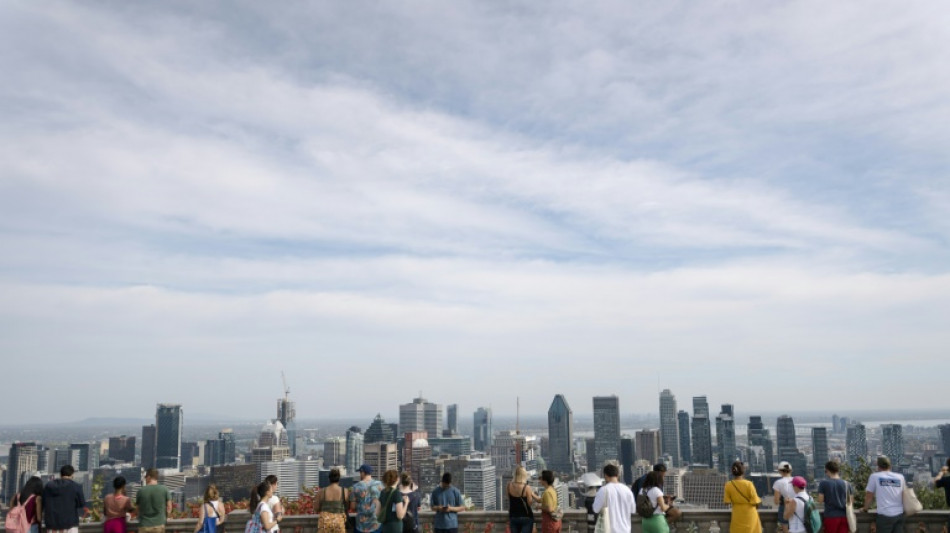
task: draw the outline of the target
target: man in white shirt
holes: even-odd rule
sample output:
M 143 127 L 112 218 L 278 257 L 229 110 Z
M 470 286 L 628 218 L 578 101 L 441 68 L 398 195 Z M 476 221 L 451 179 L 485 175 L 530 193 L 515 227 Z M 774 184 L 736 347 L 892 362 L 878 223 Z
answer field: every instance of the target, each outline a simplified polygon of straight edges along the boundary
M 635 507 L 634 498 L 630 488 L 619 482 L 619 468 L 613 464 L 607 464 L 604 469 L 605 484 L 597 493 L 592 506 L 593 512 L 598 513 L 606 506 L 610 524 L 610 533 L 631 533 L 631 516 Z
M 899 533 L 904 531 L 903 489 L 907 486 L 903 475 L 891 471 L 891 464 L 888 458 L 880 455 L 877 460 L 878 471 L 870 475 L 867 484 L 865 502 L 862 511 L 866 512 L 873 501 L 877 500 L 877 515 L 876 519 L 877 533 Z

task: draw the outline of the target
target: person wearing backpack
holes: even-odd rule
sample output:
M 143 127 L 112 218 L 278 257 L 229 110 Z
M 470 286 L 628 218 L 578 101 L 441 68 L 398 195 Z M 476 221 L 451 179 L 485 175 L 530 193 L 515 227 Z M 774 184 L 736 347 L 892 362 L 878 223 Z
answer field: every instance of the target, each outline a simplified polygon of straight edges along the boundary
M 795 497 L 786 499 L 785 506 L 785 517 L 789 524 L 789 529 L 790 533 L 817 533 L 821 526 L 821 522 L 814 503 L 807 491 L 807 481 L 802 476 L 796 476 L 792 479 L 791 484 L 795 493 Z
M 410 474 L 407 472 L 402 472 L 400 476 L 400 492 L 408 498 L 408 511 L 403 520 L 404 525 L 403 529 L 403 533 L 413 533 L 419 531 L 418 511 L 421 505 L 421 496 L 418 486 L 414 484 Z
M 637 496 L 636 513 L 642 517 L 642 533 L 669 533 L 669 526 L 664 513 L 670 508 L 668 497 L 663 494 L 663 478 L 660 472 L 650 471 L 647 475 L 640 492 Z M 648 502 L 649 508 L 645 507 Z
M 5 525 L 8 533 L 39 533 L 40 521 L 42 514 L 42 498 L 43 484 L 41 479 L 33 475 L 24 485 L 20 492 L 13 496 L 10 503 L 11 508 L 8 512 Z

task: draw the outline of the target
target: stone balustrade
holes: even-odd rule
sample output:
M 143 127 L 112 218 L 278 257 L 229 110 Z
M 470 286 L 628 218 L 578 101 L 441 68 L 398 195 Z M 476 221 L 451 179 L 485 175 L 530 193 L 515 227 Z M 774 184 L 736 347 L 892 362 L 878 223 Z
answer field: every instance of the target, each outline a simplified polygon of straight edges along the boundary
M 671 527 L 671 533 L 728 533 L 731 514 L 727 510 L 683 509 L 683 518 Z M 503 511 L 475 511 L 459 513 L 459 533 L 504 533 L 507 522 L 507 513 Z M 950 514 L 946 511 L 925 511 L 906 519 L 905 533 L 950 533 L 944 529 Z M 318 520 L 316 515 L 285 516 L 281 524 L 281 530 L 285 533 L 316 533 Z M 586 514 L 578 509 L 565 512 L 562 528 L 562 533 L 587 533 Z M 242 533 L 249 516 L 246 511 L 235 511 L 229 515 L 225 528 L 227 533 Z M 193 519 L 170 520 L 166 528 L 166 533 L 193 533 L 197 521 Z M 759 512 L 765 533 L 777 533 L 776 510 L 766 509 Z M 858 513 L 859 527 L 858 533 L 874 533 L 874 514 Z M 432 533 L 433 512 L 420 512 L 421 533 Z M 80 526 L 80 533 L 102 533 L 102 523 L 91 523 Z M 640 518 L 633 515 L 633 533 L 641 533 Z M 129 533 L 137 533 L 138 522 L 129 522 Z M 539 522 L 535 532 L 541 531 Z

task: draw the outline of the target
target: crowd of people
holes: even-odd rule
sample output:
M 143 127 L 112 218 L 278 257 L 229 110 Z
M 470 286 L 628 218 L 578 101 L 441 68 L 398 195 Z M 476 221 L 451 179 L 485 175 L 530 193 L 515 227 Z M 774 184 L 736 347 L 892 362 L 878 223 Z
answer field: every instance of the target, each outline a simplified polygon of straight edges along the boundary
M 337 468 L 329 472 L 329 485 L 317 493 L 313 511 L 319 515 L 318 533 L 346 533 L 349 513 L 353 515 L 352 529 L 358 533 L 418 533 L 422 495 L 409 474 L 388 469 L 379 480 L 374 479 L 372 465 L 364 464 L 359 469 L 360 480 L 349 491 L 340 485 L 341 473 Z M 641 514 L 643 533 L 668 533 L 679 512 L 673 505 L 673 497 L 663 492 L 666 469 L 662 462 L 628 486 L 619 481 L 619 467 L 608 463 L 603 470 L 603 480 L 591 472 L 582 476 L 589 530 L 598 533 L 630 533 L 632 514 Z M 73 480 L 74 467 L 67 465 L 60 470 L 60 477 L 45 484 L 34 475 L 11 500 L 11 508 L 19 508 L 30 530 L 16 533 L 40 533 L 41 523 L 47 533 L 78 533 L 79 520 L 86 507 L 82 487 Z M 129 514 L 137 511 L 139 533 L 163 533 L 173 504 L 170 491 L 159 483 L 159 472 L 153 468 L 146 472 L 145 485 L 137 491 L 134 501 L 126 493 L 126 480 L 120 476 L 113 479 L 113 492 L 103 499 L 103 533 L 126 533 Z M 541 513 L 541 533 L 561 533 L 562 507 L 555 489 L 555 473 L 547 469 L 540 473 L 540 495 L 531 487 L 527 470 L 518 465 L 506 487 L 510 533 L 533 533 L 536 521 L 535 512 Z M 888 457 L 877 458 L 877 470 L 868 479 L 862 512 L 867 512 L 871 503 L 877 503 L 876 533 L 901 533 L 904 528 L 904 492 L 907 486 L 903 475 L 892 471 Z M 783 460 L 778 466 L 779 477 L 771 487 L 781 533 L 806 533 L 812 501 L 805 477 L 793 476 L 792 466 Z M 817 503 L 823 504 L 822 530 L 826 533 L 855 533 L 854 486 L 840 477 L 839 463 L 830 460 L 825 466 L 825 477 L 817 486 Z M 762 533 L 762 526 L 758 510 L 762 502 L 741 461 L 731 464 L 731 478 L 724 487 L 724 503 L 731 505 L 730 533 Z M 251 515 L 247 530 L 256 533 L 278 533 L 284 510 L 277 494 L 279 479 L 271 474 L 251 490 L 248 509 Z M 458 533 L 458 514 L 466 509 L 460 491 L 452 485 L 452 473 L 445 473 L 430 496 L 434 533 Z M 210 484 L 204 494 L 193 533 L 215 533 L 227 516 L 215 484 Z M 936 488 L 943 488 L 950 508 L 950 458 L 934 480 Z

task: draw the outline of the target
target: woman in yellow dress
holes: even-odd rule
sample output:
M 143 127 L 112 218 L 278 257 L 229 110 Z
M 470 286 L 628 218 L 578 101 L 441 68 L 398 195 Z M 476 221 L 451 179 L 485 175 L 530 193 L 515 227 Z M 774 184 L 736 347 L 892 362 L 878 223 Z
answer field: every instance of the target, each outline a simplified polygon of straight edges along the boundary
M 726 483 L 724 493 L 724 502 L 732 505 L 731 522 L 729 528 L 730 533 L 762 533 L 762 527 L 757 509 L 761 501 L 752 482 L 743 478 L 744 472 L 744 467 L 741 461 L 735 461 L 730 469 L 734 478 Z

